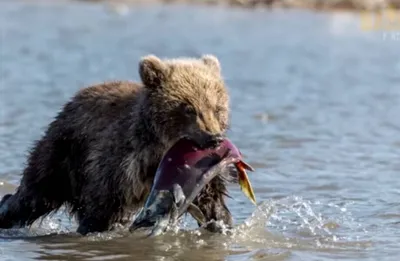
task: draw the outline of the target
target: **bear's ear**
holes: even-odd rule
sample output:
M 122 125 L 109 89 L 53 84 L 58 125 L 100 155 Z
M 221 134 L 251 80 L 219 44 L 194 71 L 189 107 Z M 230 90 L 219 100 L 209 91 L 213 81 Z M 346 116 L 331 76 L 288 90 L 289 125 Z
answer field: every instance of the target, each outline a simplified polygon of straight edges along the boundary
M 220 67 L 220 63 L 217 57 L 213 55 L 208 54 L 201 56 L 201 59 L 205 65 L 206 65 L 210 68 L 215 72 L 220 73 L 221 69 Z
M 160 60 L 159 58 L 154 55 L 149 55 L 142 57 L 142 58 L 139 64 L 139 74 L 143 83 L 148 87 L 158 87 L 162 84 L 161 83 L 165 81 L 167 75 L 168 69 L 167 65 Z

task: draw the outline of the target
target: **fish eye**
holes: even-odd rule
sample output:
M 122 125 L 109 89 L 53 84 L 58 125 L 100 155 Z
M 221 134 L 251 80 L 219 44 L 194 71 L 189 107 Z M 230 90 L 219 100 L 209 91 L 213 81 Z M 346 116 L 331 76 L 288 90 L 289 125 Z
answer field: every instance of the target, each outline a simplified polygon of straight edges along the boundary
M 147 216 L 151 216 L 152 212 L 150 209 L 147 209 L 145 212 L 146 217 Z

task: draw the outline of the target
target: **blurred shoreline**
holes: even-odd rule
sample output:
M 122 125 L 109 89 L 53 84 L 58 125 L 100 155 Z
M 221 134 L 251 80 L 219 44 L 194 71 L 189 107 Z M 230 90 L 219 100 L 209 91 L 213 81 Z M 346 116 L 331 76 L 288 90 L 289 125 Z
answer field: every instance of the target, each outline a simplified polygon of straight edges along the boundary
M 352 11 L 375 10 L 380 10 L 389 8 L 399 10 L 400 8 L 400 0 L 73 0 L 71 1 L 88 2 L 99 2 L 111 4 L 155 4 L 159 3 L 164 4 L 172 4 L 176 3 L 185 4 L 190 4 L 213 5 L 232 7 L 255 8 L 305 9 L 308 9 L 318 11 Z

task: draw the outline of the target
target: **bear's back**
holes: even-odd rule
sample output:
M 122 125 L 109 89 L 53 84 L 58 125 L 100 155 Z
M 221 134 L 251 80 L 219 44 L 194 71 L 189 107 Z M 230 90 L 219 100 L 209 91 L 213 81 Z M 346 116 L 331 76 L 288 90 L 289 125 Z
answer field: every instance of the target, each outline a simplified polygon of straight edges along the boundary
M 71 101 L 66 104 L 63 111 L 61 114 L 65 124 L 81 134 L 89 135 L 104 131 L 109 126 L 125 117 L 130 116 L 138 96 L 143 89 L 141 84 L 127 81 L 116 81 L 114 82 L 108 82 L 90 86 L 78 91 Z

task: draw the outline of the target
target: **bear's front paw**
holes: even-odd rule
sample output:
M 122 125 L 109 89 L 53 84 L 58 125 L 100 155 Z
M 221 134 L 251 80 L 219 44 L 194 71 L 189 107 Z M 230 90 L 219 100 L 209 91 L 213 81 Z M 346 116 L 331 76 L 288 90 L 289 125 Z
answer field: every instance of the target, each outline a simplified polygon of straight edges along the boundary
M 228 231 L 232 229 L 232 226 L 226 224 L 221 220 L 217 221 L 213 220 L 211 220 L 204 225 L 203 228 L 210 232 L 215 233 L 219 233 L 226 234 Z

